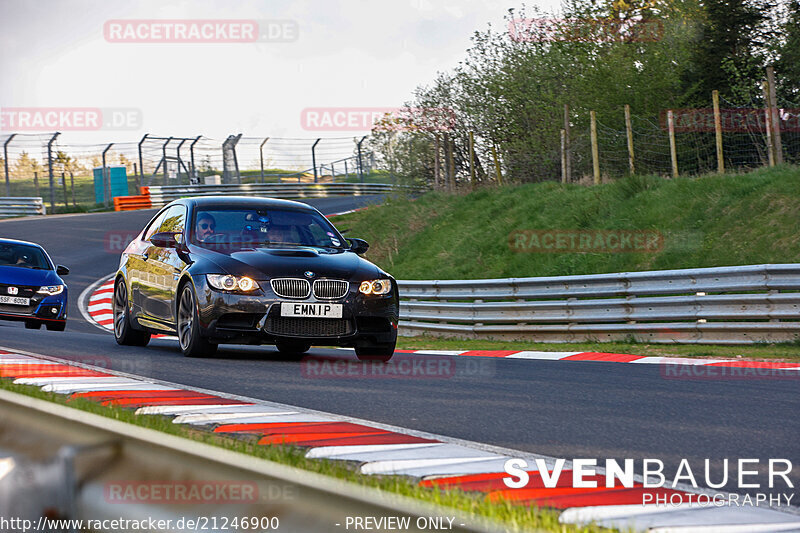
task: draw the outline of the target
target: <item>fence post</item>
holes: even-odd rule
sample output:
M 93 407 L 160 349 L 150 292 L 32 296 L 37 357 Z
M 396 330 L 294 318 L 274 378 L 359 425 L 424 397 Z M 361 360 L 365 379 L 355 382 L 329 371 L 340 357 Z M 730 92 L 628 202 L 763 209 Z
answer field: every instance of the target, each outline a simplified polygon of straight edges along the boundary
M 8 153 L 7 149 L 8 145 L 11 141 L 17 134 L 11 134 L 8 138 L 4 143 L 3 147 L 4 155 L 4 168 L 5 176 L 6 192 L 6 196 L 11 197 L 10 186 L 10 177 L 8 163 Z
M 768 161 L 768 165 L 771 167 L 775 166 L 775 157 L 772 124 L 771 102 L 769 90 L 769 85 L 768 81 L 764 81 L 762 85 L 765 103 L 765 126 L 767 143 Z
M 567 183 L 567 176 L 566 159 L 567 161 L 566 152 L 566 131 L 562 128 L 560 131 L 561 160 L 561 183 Z
M 196 179 L 199 185 L 199 177 L 196 170 L 194 152 L 194 147 L 196 143 L 200 140 L 202 136 L 201 135 L 196 137 L 190 145 L 190 154 L 191 170 L 192 178 Z
M 358 141 L 357 146 L 357 167 L 359 179 L 359 183 L 364 183 L 363 167 L 362 154 L 362 147 L 361 149 L 362 142 L 366 139 L 366 135 Z
M 448 185 L 448 192 L 454 192 L 456 187 L 455 180 L 454 146 L 454 141 L 447 132 L 445 135 L 445 141 L 447 153 L 447 163 Z
M 264 167 L 263 148 L 265 144 L 269 139 L 269 136 L 262 141 L 259 148 L 260 152 L 260 173 L 261 183 L 264 183 Z
M 52 152 L 52 144 L 60 134 L 60 132 L 55 132 L 48 142 L 47 146 L 48 168 L 48 172 L 50 192 L 50 198 L 51 208 L 54 213 L 55 211 L 55 202 L 54 179 L 53 169 Z
M 716 144 L 716 152 L 718 163 L 718 172 L 721 174 L 725 172 L 724 163 L 721 120 L 719 105 L 719 95 L 718 90 L 713 90 L 712 93 L 713 107 L 715 128 Z
M 502 177 L 501 170 L 497 153 L 495 145 L 493 141 L 492 146 L 492 151 L 494 162 L 496 173 L 496 178 L 499 185 L 502 185 Z
M 570 132 L 569 109 L 569 105 L 564 103 L 564 150 L 565 166 L 566 170 L 565 174 L 566 178 L 566 182 L 571 182 L 571 175 Z
M 143 164 L 142 147 L 143 144 L 146 140 L 149 134 L 145 134 L 142 138 L 138 144 L 139 166 L 139 184 L 138 182 L 139 187 L 143 187 L 143 176 L 144 168 Z
M 629 168 L 631 176 L 635 173 L 634 148 L 632 126 L 631 122 L 630 107 L 627 103 L 624 107 L 626 129 L 629 160 Z
M 61 179 L 64 198 L 64 203 L 65 207 L 65 211 L 68 205 L 68 200 L 66 184 L 65 179 L 65 172 L 61 172 Z
M 470 178 L 470 182 L 473 189 L 474 189 L 476 184 L 475 181 L 474 151 L 474 132 L 469 130 L 469 156 Z
M 71 187 L 71 195 L 73 207 L 76 207 L 75 195 L 74 190 L 74 176 L 73 171 L 70 171 L 70 176 L 71 184 L 70 189 Z
M 110 176 L 110 169 L 107 169 L 106 162 L 106 153 L 110 150 L 114 143 L 110 143 L 104 150 L 102 153 L 102 169 L 104 192 L 104 203 L 105 207 L 109 207 L 110 203 L 111 195 Z M 165 181 L 166 179 L 166 158 L 165 160 Z
M 314 183 L 318 183 L 318 175 L 315 155 L 315 151 L 316 145 L 320 142 L 321 138 L 317 138 L 315 142 L 313 144 L 311 149 L 312 153 L 312 161 L 314 177 Z
M 767 66 L 767 79 L 769 86 L 769 91 L 771 103 L 771 109 L 772 117 L 771 121 L 773 130 L 773 141 L 775 149 L 775 161 L 778 165 L 783 164 L 783 156 L 780 126 L 781 121 L 779 115 L 776 91 L 776 86 L 774 72 L 774 68 L 771 66 Z
M 36 194 L 37 198 L 41 196 L 40 191 L 38 177 L 38 172 L 34 171 L 34 182 Z
M 441 164 L 440 159 L 440 142 L 439 133 L 434 133 L 434 148 L 435 152 L 434 157 L 434 189 L 437 190 L 440 188 L 440 168 Z
M 672 178 L 677 178 L 679 174 L 678 169 L 676 146 L 675 140 L 674 119 L 673 111 L 668 109 L 667 116 L 671 159 L 672 173 Z
M 593 183 L 596 185 L 600 184 L 600 176 L 599 157 L 596 124 L 596 114 L 594 110 L 590 110 L 590 128 L 591 146 L 593 165 Z

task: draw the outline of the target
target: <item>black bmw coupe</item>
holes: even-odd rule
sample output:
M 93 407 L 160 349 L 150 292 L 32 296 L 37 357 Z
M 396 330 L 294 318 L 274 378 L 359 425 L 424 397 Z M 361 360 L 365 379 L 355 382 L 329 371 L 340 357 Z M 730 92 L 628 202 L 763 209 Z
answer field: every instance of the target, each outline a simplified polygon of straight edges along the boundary
M 327 218 L 308 204 L 284 200 L 244 197 L 198 197 L 176 200 L 162 209 L 123 251 L 114 286 L 113 309 L 115 338 L 120 345 L 147 345 L 152 333 L 176 334 L 185 356 L 208 356 L 214 354 L 220 343 L 275 344 L 280 352 L 298 356 L 314 345 L 353 346 L 359 359 L 390 359 L 396 344 L 399 308 L 398 289 L 393 277 L 360 256 L 369 246 L 361 239 L 345 239 Z

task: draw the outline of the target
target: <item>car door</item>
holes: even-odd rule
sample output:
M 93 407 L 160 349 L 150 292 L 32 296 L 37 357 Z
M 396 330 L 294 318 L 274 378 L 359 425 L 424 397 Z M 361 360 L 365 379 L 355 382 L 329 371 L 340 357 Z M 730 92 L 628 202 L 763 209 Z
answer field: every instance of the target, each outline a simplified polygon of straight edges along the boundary
M 175 248 L 163 248 L 155 246 L 151 243 L 146 252 L 145 269 L 148 274 L 147 282 L 143 284 L 144 313 L 147 318 L 168 324 L 174 324 L 173 310 L 180 273 L 186 265 Z M 186 217 L 186 207 L 182 205 L 175 205 L 166 211 L 157 230 L 158 233 L 165 232 L 178 233 L 182 243 L 184 237 Z
M 166 209 L 155 216 L 142 233 L 142 237 L 127 249 L 128 254 L 127 261 L 127 274 L 130 287 L 130 298 L 133 309 L 133 316 L 139 316 L 143 311 L 144 302 L 143 291 L 143 285 L 147 282 L 148 276 L 146 261 L 147 252 L 151 245 L 149 242 L 151 236 L 156 233 L 162 222 L 166 213 Z

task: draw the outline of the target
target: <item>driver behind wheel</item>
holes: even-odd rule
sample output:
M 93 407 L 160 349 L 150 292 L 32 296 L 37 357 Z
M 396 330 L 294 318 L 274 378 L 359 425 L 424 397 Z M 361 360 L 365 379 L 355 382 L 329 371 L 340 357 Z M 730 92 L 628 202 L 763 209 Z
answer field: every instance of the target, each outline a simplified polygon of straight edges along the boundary
M 210 213 L 202 212 L 197 216 L 196 233 L 198 241 L 202 242 L 206 241 L 215 234 L 216 223 L 214 218 Z

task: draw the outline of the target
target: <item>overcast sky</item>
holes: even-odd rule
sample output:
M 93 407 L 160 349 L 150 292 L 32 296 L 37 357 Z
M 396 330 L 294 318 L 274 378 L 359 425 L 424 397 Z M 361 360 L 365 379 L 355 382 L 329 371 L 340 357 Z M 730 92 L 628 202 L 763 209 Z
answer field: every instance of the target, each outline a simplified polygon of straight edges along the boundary
M 520 7 L 515 1 L 457 0 L 176 1 L 162 0 L 146 1 L 0 0 L 0 108 L 133 108 L 138 114 L 139 127 L 86 132 L 64 131 L 61 142 L 133 141 L 146 132 L 163 135 L 192 136 L 201 134 L 218 139 L 239 131 L 248 136 L 301 137 L 354 135 L 353 131 L 310 132 L 300 121 L 304 108 L 341 107 L 347 108 L 400 106 L 420 83 L 429 83 L 438 71 L 451 69 L 463 58 L 473 31 L 486 29 L 488 23 L 504 29 L 503 17 L 509 7 Z M 296 27 L 297 36 L 287 35 L 288 42 L 208 43 L 110 43 L 102 31 L 106 22 L 123 19 L 224 19 L 283 20 Z M 557 8 L 554 0 L 528 2 L 549 12 Z M 3 133 L 14 131 L 6 121 Z

